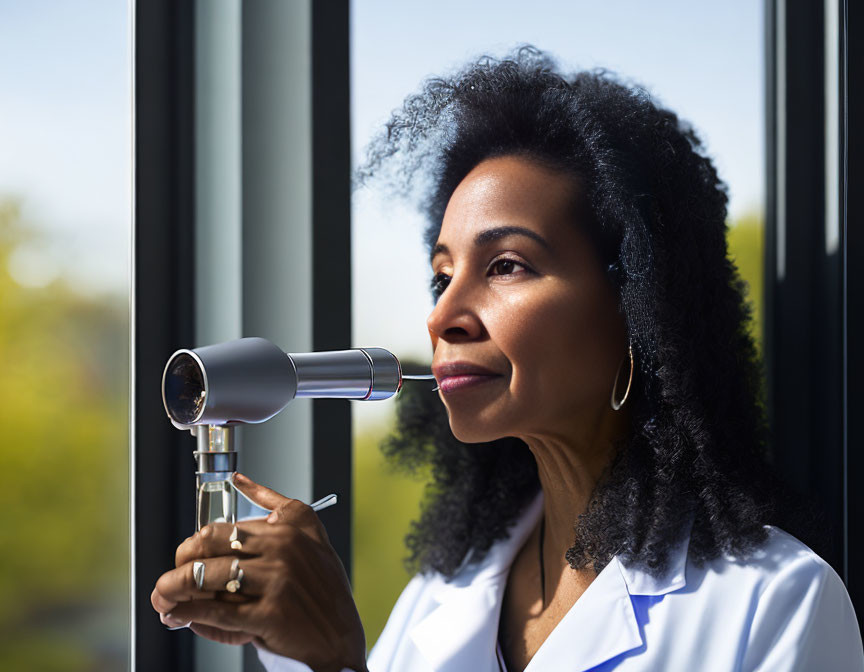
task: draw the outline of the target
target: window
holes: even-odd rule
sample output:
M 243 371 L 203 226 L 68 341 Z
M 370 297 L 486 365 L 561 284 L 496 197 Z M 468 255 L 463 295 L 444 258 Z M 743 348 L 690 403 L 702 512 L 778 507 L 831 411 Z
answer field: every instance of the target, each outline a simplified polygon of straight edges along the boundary
M 131 206 L 130 132 L 131 128 L 129 15 L 125 3 L 95 0 L 82 11 L 81 3 L 5 3 L 0 10 L 0 152 L 0 349 L 4 368 L 0 381 L 0 415 L 7 434 L 0 443 L 5 475 L 0 500 L 8 513 L 4 527 L 7 550 L 0 561 L 0 621 L 3 627 L 0 670 L 125 670 L 129 654 L 129 308 L 128 259 Z

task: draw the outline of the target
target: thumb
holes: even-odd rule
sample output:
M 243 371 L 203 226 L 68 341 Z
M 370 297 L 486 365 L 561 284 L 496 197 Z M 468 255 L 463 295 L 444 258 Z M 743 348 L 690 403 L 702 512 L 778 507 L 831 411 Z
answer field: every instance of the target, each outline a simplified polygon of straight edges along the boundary
M 257 483 L 237 471 L 233 477 L 233 482 L 236 488 L 256 504 L 263 508 L 275 511 L 290 499 L 271 489 Z

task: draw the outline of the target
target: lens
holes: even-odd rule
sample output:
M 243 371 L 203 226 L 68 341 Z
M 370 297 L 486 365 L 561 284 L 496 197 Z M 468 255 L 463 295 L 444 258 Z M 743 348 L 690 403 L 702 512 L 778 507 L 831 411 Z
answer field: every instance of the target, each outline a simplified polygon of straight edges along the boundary
M 163 383 L 163 392 L 167 411 L 173 420 L 181 424 L 192 424 L 199 418 L 203 410 L 206 399 L 206 392 L 204 376 L 198 361 L 191 354 L 181 352 L 174 356 L 168 364 Z

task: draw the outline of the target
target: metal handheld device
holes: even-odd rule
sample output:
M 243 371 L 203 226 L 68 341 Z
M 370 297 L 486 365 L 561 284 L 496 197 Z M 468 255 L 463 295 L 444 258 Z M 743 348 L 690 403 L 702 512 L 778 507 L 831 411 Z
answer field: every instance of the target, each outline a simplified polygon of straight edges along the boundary
M 192 349 L 180 349 L 170 356 L 163 373 L 162 394 L 166 413 L 174 426 L 182 430 L 189 430 L 196 439 L 196 530 L 211 522 L 235 522 L 242 518 L 268 513 L 244 497 L 231 481 L 238 462 L 233 428 L 240 424 L 265 422 L 279 413 L 293 400 L 299 398 L 333 398 L 363 400 L 378 400 L 390 398 L 399 391 L 404 379 L 431 379 L 433 376 L 403 376 L 399 361 L 393 354 L 383 348 L 362 348 L 349 350 L 288 354 L 264 338 L 250 337 Z

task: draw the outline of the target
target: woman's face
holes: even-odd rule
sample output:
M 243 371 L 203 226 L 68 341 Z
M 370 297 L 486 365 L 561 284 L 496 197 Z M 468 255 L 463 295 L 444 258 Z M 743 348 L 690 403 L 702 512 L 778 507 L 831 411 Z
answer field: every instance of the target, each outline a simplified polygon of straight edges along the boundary
M 448 204 L 431 264 L 440 296 L 427 321 L 434 353 L 433 368 L 455 437 L 470 444 L 511 436 L 529 440 L 535 437 L 587 440 L 610 418 L 610 396 L 619 365 L 627 356 L 626 325 L 617 308 L 617 297 L 605 275 L 590 239 L 579 229 L 590 215 L 576 178 L 523 158 L 508 156 L 486 160 L 473 169 L 457 187 Z M 620 400 L 630 370 L 627 359 L 617 393 Z

